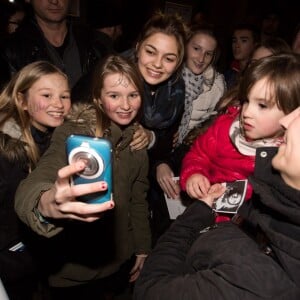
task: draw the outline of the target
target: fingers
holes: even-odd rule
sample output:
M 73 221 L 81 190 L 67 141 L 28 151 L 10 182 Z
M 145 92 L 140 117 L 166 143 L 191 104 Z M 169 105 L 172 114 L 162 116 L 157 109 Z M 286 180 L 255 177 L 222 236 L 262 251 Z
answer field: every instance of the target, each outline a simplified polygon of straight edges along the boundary
M 188 195 L 193 198 L 200 199 L 207 196 L 208 191 L 210 187 L 210 183 L 206 177 L 200 174 L 197 174 L 193 175 L 187 180 L 186 185 L 186 190 Z
M 225 192 L 226 188 L 226 187 L 221 184 L 217 183 L 219 184 L 215 184 L 211 186 L 208 192 L 208 194 L 214 198 L 218 198 Z
M 66 179 L 69 180 L 69 177 L 77 173 L 82 171 L 86 166 L 85 162 L 82 160 L 80 160 L 73 164 L 68 165 L 62 168 L 58 171 L 58 176 L 57 181 L 61 181 Z
M 147 147 L 148 146 L 150 142 L 149 137 L 145 129 L 140 125 L 139 124 L 133 136 L 133 139 L 130 145 L 132 151 L 136 150 L 140 150 Z
M 139 276 L 144 264 L 146 257 L 141 257 L 137 256 L 136 259 L 135 265 L 133 267 L 130 272 L 130 277 L 129 282 L 133 282 L 136 281 Z
M 169 198 L 173 199 L 177 198 L 180 192 L 180 188 L 178 182 L 176 182 L 172 179 L 174 178 L 161 178 L 163 179 L 159 179 L 158 182 L 163 191 L 167 194 Z
M 60 205 L 59 209 L 61 213 L 62 213 L 64 218 L 68 218 L 81 221 L 88 222 L 93 222 L 98 219 L 101 218 L 103 212 L 114 208 L 114 203 L 113 201 L 109 201 L 99 204 L 90 204 L 82 202 L 76 201 L 72 201 L 74 202 L 67 202 Z

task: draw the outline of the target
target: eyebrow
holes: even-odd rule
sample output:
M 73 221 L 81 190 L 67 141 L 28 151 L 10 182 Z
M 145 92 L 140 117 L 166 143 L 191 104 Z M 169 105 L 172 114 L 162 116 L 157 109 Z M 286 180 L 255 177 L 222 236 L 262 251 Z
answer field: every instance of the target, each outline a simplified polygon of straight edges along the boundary
M 145 44 L 145 46 L 151 47 L 153 50 L 158 51 L 158 49 L 152 45 L 150 44 Z M 164 53 L 164 55 L 172 55 L 177 57 L 178 55 L 174 53 Z

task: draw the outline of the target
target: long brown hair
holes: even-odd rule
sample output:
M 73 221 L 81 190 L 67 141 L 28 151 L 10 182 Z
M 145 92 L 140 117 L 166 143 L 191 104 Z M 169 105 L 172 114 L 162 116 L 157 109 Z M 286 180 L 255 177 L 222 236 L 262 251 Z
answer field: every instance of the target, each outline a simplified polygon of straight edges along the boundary
M 176 14 L 165 14 L 160 11 L 156 11 L 152 16 L 145 24 L 140 33 L 137 42 L 137 47 L 136 51 L 138 51 L 141 44 L 147 39 L 151 36 L 156 33 L 161 33 L 165 34 L 169 36 L 174 36 L 176 40 L 178 47 L 178 60 L 177 64 L 176 69 L 178 75 L 184 60 L 185 49 L 184 51 L 187 38 L 188 31 L 188 27 L 180 16 Z

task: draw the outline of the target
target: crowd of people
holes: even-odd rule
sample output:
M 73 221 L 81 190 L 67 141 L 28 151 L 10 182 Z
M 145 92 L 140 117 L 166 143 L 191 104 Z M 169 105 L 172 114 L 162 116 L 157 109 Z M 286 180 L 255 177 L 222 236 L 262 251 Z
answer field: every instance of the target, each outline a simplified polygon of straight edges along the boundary
M 299 273 L 300 267 L 299 249 L 300 167 L 299 149 L 300 141 L 300 77 L 299 28 L 295 28 L 292 44 L 271 32 L 266 25 L 260 31 L 250 23 L 239 24 L 233 29 L 232 42 L 233 61 L 228 61 L 228 68 L 222 72 L 217 64 L 222 54 L 218 33 L 206 18 L 188 23 L 178 15 L 154 11 L 139 31 L 135 43 L 124 51 L 117 46 L 122 30 L 120 19 L 108 17 L 98 21 L 95 11 L 104 7 L 95 3 L 91 24 L 75 23 L 68 14 L 71 0 L 31 0 L 27 7 L 7 5 L 0 45 L 0 281 L 0 292 L 12 300 L 101 299 L 105 300 L 132 299 L 296 299 L 300 297 Z M 94 155 L 88 140 L 81 144 L 79 160 L 69 161 L 66 146 L 67 138 L 72 135 L 106 140 L 111 147 L 112 187 L 99 175 L 91 177 L 95 156 L 97 167 L 106 169 L 106 162 Z M 166 202 L 166 197 L 182 202 L 186 209 L 175 221 L 171 220 Z M 107 202 L 87 203 L 82 196 L 95 195 L 108 190 L 114 191 Z M 238 206 L 236 211 L 222 210 L 219 204 L 229 198 L 229 190 Z M 85 178 L 85 183 L 75 185 L 73 179 L 76 175 Z M 237 191 L 233 187 L 243 180 L 246 191 Z M 89 156 L 82 156 L 82 148 L 88 149 Z

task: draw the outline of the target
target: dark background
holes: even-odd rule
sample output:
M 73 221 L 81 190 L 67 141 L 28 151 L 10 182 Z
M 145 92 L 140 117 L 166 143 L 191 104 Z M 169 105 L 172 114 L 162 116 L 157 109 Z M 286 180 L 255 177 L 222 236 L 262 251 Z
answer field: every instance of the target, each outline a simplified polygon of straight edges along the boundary
M 106 18 L 108 13 L 111 17 L 120 19 L 123 25 L 123 48 L 127 48 L 132 46 L 142 26 L 152 13 L 160 9 L 164 12 L 169 2 L 178 4 L 178 7 L 183 7 L 184 11 L 188 10 L 192 14 L 199 10 L 205 13 L 208 20 L 215 25 L 218 34 L 221 47 L 221 65 L 226 63 L 231 53 L 231 35 L 234 25 L 238 23 L 250 22 L 260 26 L 262 18 L 269 12 L 276 12 L 280 18 L 280 26 L 279 35 L 291 44 L 293 38 L 296 25 L 300 22 L 300 0 L 199 0 L 171 0 L 167 1 L 163 0 L 78 0 L 80 9 L 80 20 L 88 24 L 91 11 L 94 16 L 96 11 L 101 19 L 103 13 Z M 97 3 L 98 7 L 95 11 L 95 3 Z
M 199 8 L 204 11 L 211 22 L 215 24 L 218 29 L 225 34 L 230 33 L 234 24 L 250 20 L 258 23 L 266 12 L 274 10 L 280 14 L 281 21 L 280 23 L 282 35 L 290 42 L 296 23 L 300 22 L 300 1 L 296 0 L 219 0 L 171 0 L 171 2 L 191 7 L 194 12 Z M 161 0 L 80 0 L 80 18 L 88 23 L 88 17 L 89 9 L 93 8 L 93 3 L 101 1 L 105 7 L 111 6 L 117 15 L 121 17 L 124 25 L 125 33 L 131 36 L 135 36 L 142 25 L 153 12 L 158 9 L 164 10 L 167 1 Z M 99 17 L 101 17 L 101 13 L 99 10 Z

